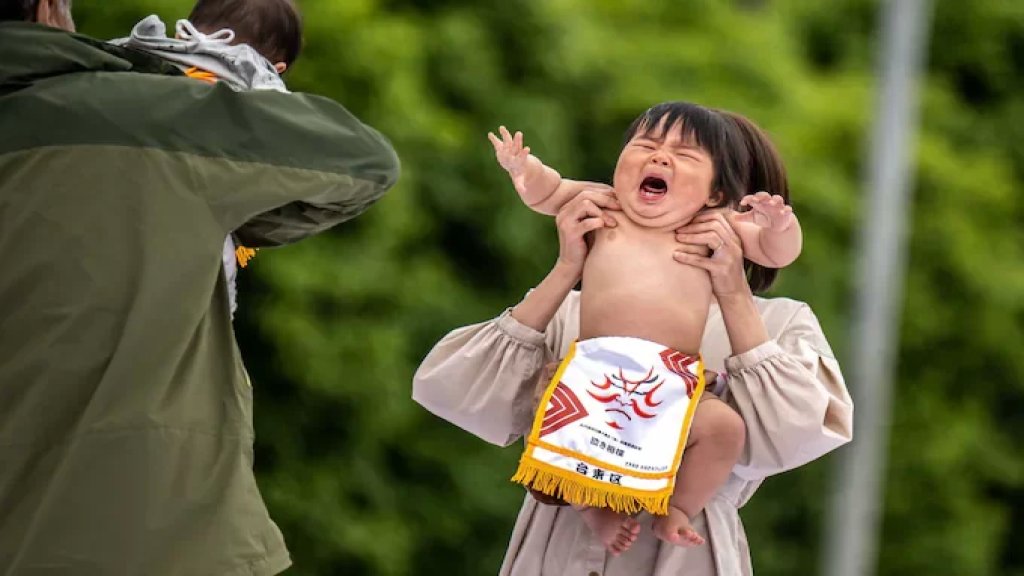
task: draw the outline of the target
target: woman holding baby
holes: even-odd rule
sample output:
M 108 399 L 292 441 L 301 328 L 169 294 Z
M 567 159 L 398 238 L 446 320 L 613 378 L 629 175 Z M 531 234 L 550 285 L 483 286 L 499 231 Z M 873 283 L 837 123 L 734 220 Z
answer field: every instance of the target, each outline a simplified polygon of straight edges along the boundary
M 753 569 L 738 512 L 766 477 L 800 466 L 852 439 L 852 404 L 837 362 L 813 312 L 806 304 L 783 298 L 762 298 L 754 295 L 770 287 L 777 273 L 772 258 L 781 253 L 792 262 L 795 218 L 788 209 L 788 188 L 780 160 L 763 133 L 742 116 L 684 103 L 666 103 L 648 109 L 630 128 L 609 192 L 572 184 L 538 162 L 508 165 L 517 189 L 528 205 L 555 215 L 561 251 L 552 271 L 518 304 L 492 320 L 452 331 L 433 348 L 415 375 L 413 398 L 435 414 L 493 444 L 505 446 L 530 433 L 537 407 L 537 387 L 549 384 L 551 365 L 575 349 L 575 342 L 625 331 L 622 335 L 646 337 L 645 329 L 683 350 L 696 348 L 704 369 L 720 376 L 708 379 L 692 425 L 709 454 L 734 452 L 719 479 L 686 468 L 701 449 L 687 444 L 678 478 L 684 493 L 689 485 L 699 505 L 678 515 L 693 539 L 666 532 L 666 517 L 640 513 L 623 522 L 600 510 L 564 505 L 538 492 L 526 496 L 501 569 L 501 575 L 748 575 Z M 608 271 L 612 265 L 601 261 L 601 253 L 617 255 L 607 261 L 655 268 L 660 280 L 630 298 Z M 710 425 L 718 414 L 739 421 L 717 436 Z M 519 141 L 495 142 L 499 152 L 521 153 Z M 549 200 L 546 211 L 528 195 L 541 189 Z M 621 250 L 644 253 L 624 260 Z M 584 295 L 572 289 L 582 278 Z M 679 334 L 666 333 L 677 320 Z M 751 207 L 741 215 L 733 209 Z

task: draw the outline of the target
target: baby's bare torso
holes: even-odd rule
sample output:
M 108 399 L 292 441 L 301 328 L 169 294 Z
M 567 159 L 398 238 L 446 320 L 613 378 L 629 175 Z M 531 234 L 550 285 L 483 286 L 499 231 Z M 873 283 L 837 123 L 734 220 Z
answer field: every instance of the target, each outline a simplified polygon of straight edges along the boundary
M 616 213 L 617 227 L 598 230 L 585 264 L 582 278 L 580 339 L 607 336 L 625 336 L 643 338 L 689 354 L 698 354 L 712 296 L 709 276 L 704 270 L 676 262 L 671 255 L 679 248 L 672 231 L 657 231 L 640 227 Z

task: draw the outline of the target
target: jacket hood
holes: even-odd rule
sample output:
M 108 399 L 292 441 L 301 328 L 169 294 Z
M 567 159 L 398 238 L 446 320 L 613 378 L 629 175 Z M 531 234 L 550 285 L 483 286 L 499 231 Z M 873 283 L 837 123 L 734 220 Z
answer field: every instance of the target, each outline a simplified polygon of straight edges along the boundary
M 109 41 L 114 45 L 128 47 L 154 55 L 185 68 L 194 67 L 214 73 L 218 79 L 237 91 L 256 90 L 273 90 L 287 92 L 285 84 L 271 63 L 248 44 L 234 44 L 235 34 L 228 28 L 208 35 L 198 31 L 190 21 L 184 19 L 176 21 L 174 37 L 167 37 L 167 26 L 155 15 L 150 15 L 135 25 L 129 37 Z

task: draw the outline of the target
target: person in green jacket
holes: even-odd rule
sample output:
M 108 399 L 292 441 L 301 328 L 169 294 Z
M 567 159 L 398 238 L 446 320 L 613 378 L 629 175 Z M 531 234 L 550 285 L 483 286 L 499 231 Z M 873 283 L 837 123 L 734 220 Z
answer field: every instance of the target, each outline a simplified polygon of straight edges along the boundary
M 252 393 L 233 335 L 221 262 L 223 239 L 232 230 L 248 246 L 279 246 L 316 234 L 360 214 L 396 182 L 400 165 L 389 141 L 328 98 L 270 91 L 241 92 L 188 79 L 178 69 L 157 58 L 74 34 L 69 0 L 0 0 L 0 574 L 148 575 L 273 575 L 291 563 L 281 534 L 268 515 L 253 475 Z

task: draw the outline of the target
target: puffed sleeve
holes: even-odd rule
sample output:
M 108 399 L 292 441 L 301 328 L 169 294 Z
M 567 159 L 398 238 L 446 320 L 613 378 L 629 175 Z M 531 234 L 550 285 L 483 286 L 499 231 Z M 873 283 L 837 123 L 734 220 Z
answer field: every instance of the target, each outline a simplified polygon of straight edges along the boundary
M 727 401 L 735 407 L 744 419 L 748 431 L 745 452 L 733 472 L 744 479 L 755 480 L 800 466 L 852 440 L 853 405 L 838 364 L 815 316 L 808 306 L 801 304 L 773 339 L 747 352 L 728 358 L 725 363 L 728 376 Z
M 529 430 L 535 408 L 534 393 L 537 378 L 544 365 L 555 358 L 544 334 L 520 323 L 507 311 L 491 321 L 456 329 L 436 344 L 423 361 L 413 377 L 413 399 L 435 415 L 493 444 L 507 446 Z M 561 325 L 567 308 L 562 305 L 551 325 Z

